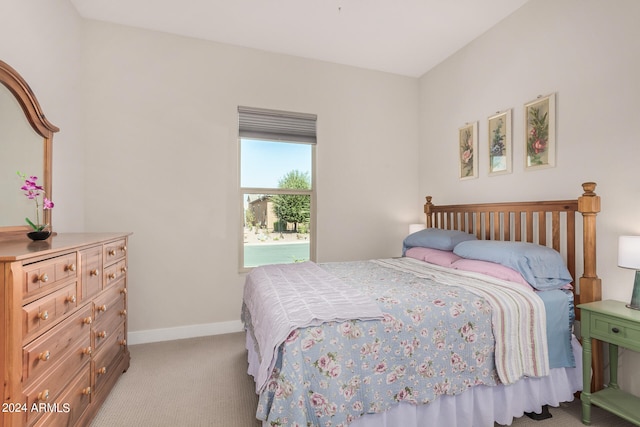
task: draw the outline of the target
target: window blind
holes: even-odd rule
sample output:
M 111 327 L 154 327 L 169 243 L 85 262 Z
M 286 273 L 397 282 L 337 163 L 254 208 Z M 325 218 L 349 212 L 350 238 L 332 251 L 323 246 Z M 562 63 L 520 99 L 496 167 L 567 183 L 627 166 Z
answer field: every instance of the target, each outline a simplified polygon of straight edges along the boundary
M 317 140 L 316 135 L 316 126 L 317 116 L 313 114 L 309 114 L 238 106 L 239 120 L 239 136 L 246 138 L 255 138 L 282 141 L 299 142 L 316 144 Z

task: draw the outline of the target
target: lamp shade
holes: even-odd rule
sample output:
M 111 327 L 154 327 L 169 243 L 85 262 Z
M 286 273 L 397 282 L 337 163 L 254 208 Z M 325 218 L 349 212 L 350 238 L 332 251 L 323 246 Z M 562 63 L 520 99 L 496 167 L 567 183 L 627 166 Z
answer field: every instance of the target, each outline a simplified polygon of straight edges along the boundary
M 413 234 L 414 233 L 422 230 L 426 228 L 426 225 L 424 224 L 410 224 L 409 227 L 409 234 Z
M 618 266 L 620 267 L 640 270 L 640 236 L 620 236 L 618 246 Z

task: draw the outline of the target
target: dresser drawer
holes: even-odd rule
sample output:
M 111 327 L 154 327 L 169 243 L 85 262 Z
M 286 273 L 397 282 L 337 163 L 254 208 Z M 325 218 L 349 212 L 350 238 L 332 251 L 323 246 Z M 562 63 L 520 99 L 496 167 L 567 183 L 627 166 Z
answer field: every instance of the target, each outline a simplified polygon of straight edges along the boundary
M 126 347 L 126 341 L 125 326 L 123 322 L 113 333 L 110 337 L 107 337 L 101 349 L 96 353 L 92 362 L 93 366 L 92 370 L 93 380 L 92 384 L 94 392 L 99 392 L 102 384 L 106 383 L 113 370 L 120 361 Z
M 126 266 L 126 260 L 123 260 L 109 267 L 105 268 L 104 281 L 104 289 L 116 283 L 125 277 L 127 269 Z
M 89 356 L 83 359 L 84 363 L 78 366 L 76 354 L 69 354 L 55 369 L 39 381 L 25 388 L 25 392 L 27 408 L 39 407 L 41 405 L 59 401 L 60 397 L 67 388 L 70 380 L 76 378 L 80 374 L 84 373 L 89 374 L 90 364 Z
M 640 325 L 636 323 L 626 321 L 622 319 L 599 313 L 592 312 L 590 316 L 591 334 L 591 338 L 599 339 L 610 343 L 633 349 L 638 348 L 640 341 Z
M 61 396 L 52 405 L 44 406 L 40 417 L 34 425 L 40 427 L 63 427 L 74 425 L 84 413 L 89 406 L 91 399 L 92 390 L 90 384 L 91 379 L 89 365 L 81 371 Z
M 66 319 L 55 327 L 51 331 L 23 347 L 23 383 L 28 384 L 32 383 L 53 369 L 59 366 L 63 359 L 71 353 L 75 355 L 75 364 L 79 367 L 85 360 L 89 360 L 92 351 L 90 341 L 90 324 L 87 319 L 91 319 L 91 305 L 89 304 L 70 317 Z
M 23 337 L 25 342 L 36 334 L 47 329 L 55 324 L 61 318 L 72 310 L 77 306 L 76 283 L 74 282 L 59 290 L 45 296 L 33 302 L 23 306 Z
M 101 322 L 94 326 L 92 329 L 93 346 L 96 351 L 99 351 L 108 341 L 113 335 L 118 333 L 120 328 L 126 317 L 125 315 L 121 314 L 121 310 L 112 310 L 107 316 L 103 318 Z
M 77 261 L 75 251 L 74 253 L 27 265 L 23 268 L 25 277 L 24 283 L 23 296 L 25 300 L 38 295 L 44 293 L 67 280 L 71 280 L 77 277 Z
M 84 301 L 100 292 L 102 289 L 102 273 L 103 267 L 102 246 L 98 246 L 93 248 L 87 249 L 80 252 L 81 263 L 81 271 L 82 285 L 81 300 Z
M 114 242 L 108 243 L 104 245 L 104 261 L 105 265 L 109 265 L 117 261 L 125 258 L 127 251 L 126 240 L 122 239 Z
M 123 279 L 117 286 L 113 286 L 107 289 L 101 294 L 94 299 L 94 328 L 98 329 L 103 327 L 103 325 L 107 319 L 116 317 L 123 318 L 126 316 L 126 304 L 125 300 L 126 290 L 124 286 L 125 283 Z

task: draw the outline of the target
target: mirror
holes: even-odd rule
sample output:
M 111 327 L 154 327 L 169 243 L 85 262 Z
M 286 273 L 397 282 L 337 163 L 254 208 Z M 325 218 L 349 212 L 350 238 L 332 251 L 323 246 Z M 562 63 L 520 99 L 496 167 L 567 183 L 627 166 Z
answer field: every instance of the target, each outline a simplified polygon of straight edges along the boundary
M 43 139 L 35 133 L 29 124 L 16 99 L 4 86 L 0 86 L 0 196 L 0 227 L 10 226 L 23 223 L 25 217 L 32 217 L 34 213 L 34 204 L 18 190 L 22 182 L 16 171 L 39 177 L 39 182 L 43 175 Z
M 26 239 L 26 232 L 31 230 L 25 223 L 25 217 L 33 218 L 35 214 L 35 206 L 19 189 L 23 181 L 16 175 L 17 171 L 38 177 L 38 184 L 43 186 L 48 197 L 55 201 L 52 194 L 51 165 L 52 161 L 51 152 L 53 134 L 59 130 L 46 119 L 35 96 L 26 82 L 14 69 L 0 60 L 0 123 L 0 240 L 11 239 L 22 236 Z M 51 210 L 44 210 L 44 222 L 52 225 Z

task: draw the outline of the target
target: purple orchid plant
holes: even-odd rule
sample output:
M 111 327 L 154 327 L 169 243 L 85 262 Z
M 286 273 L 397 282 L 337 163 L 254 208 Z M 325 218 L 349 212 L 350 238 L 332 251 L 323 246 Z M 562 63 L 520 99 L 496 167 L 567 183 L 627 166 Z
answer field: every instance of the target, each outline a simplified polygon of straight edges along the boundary
M 40 224 L 40 211 L 42 207 L 44 218 L 44 210 L 52 209 L 54 207 L 54 203 L 45 196 L 45 192 L 43 187 L 37 184 L 37 176 L 27 176 L 21 172 L 17 172 L 19 177 L 24 180 L 24 184 L 20 188 L 28 199 L 35 201 L 35 207 L 36 219 L 35 223 L 28 218 L 25 218 L 26 222 L 36 231 L 44 231 L 50 224 Z M 42 197 L 42 202 L 41 204 L 38 197 Z

